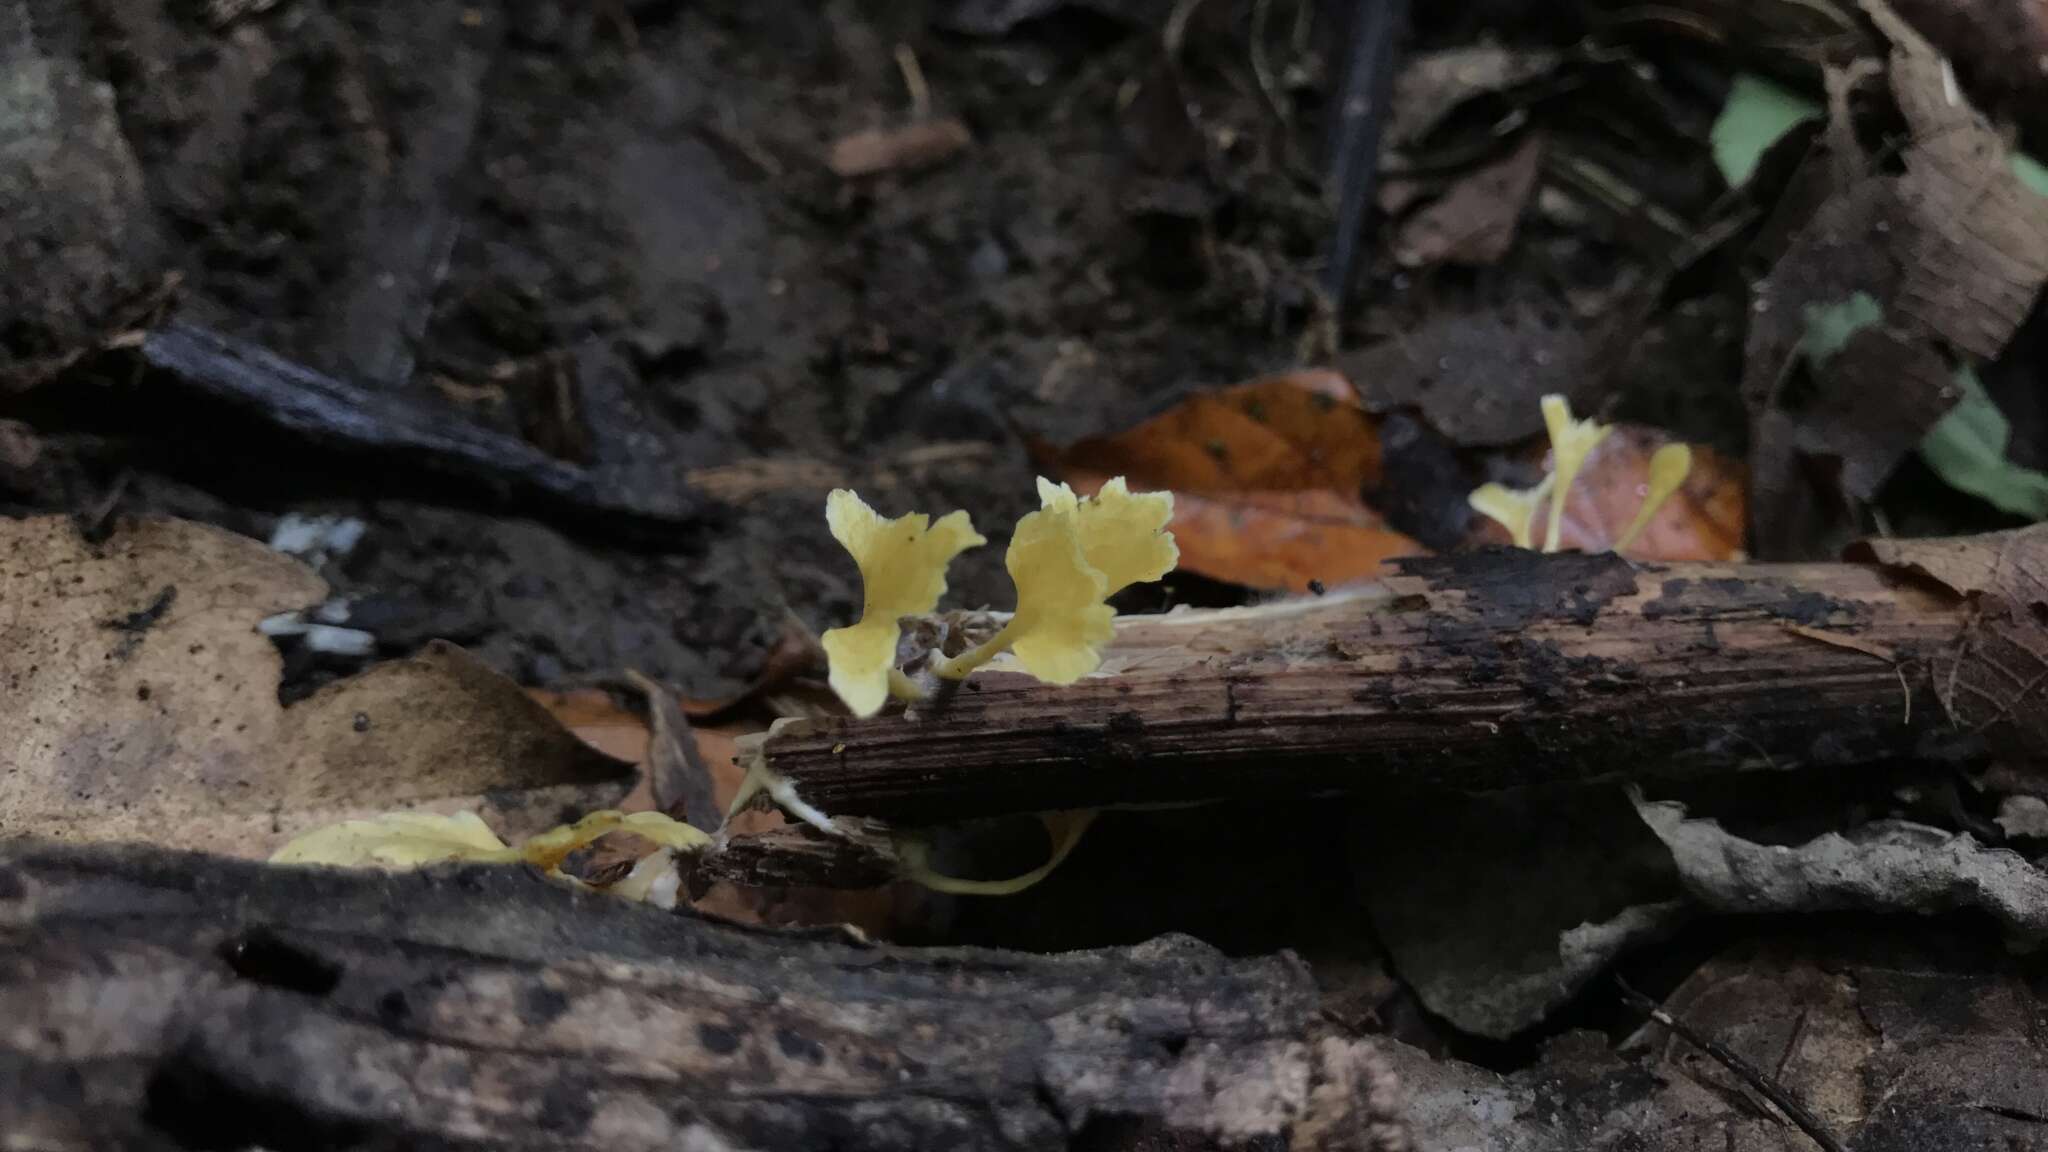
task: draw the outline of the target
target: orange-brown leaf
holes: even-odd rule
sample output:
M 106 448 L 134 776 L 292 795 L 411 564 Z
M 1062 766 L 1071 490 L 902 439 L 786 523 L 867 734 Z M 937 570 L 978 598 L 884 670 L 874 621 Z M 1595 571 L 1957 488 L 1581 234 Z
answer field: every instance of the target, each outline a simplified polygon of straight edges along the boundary
M 1693 446 L 1691 470 L 1684 484 L 1651 520 L 1626 553 L 1630 558 L 1658 561 L 1727 561 L 1742 556 L 1746 517 L 1746 480 L 1741 462 L 1703 447 Z M 1636 515 L 1647 492 L 1650 461 L 1657 449 L 1674 441 L 1660 430 L 1636 425 L 1620 425 L 1593 450 L 1567 497 L 1562 521 L 1561 548 L 1594 553 L 1611 549 Z M 1476 518 L 1474 542 L 1508 543 L 1507 534 L 1497 523 Z M 1540 444 L 1530 450 L 1535 461 L 1544 461 L 1548 450 Z
M 1164 413 L 1119 434 L 1081 441 L 1059 455 L 1059 463 L 1081 472 L 1128 476 L 1134 489 L 1170 488 L 1176 492 L 1223 493 L 1267 490 L 1356 489 L 1377 484 L 1382 470 L 1376 420 L 1359 407 L 1348 384 L 1334 372 L 1315 370 L 1275 376 L 1192 397 Z
M 1382 474 L 1377 421 L 1360 407 L 1348 383 L 1336 373 L 1321 370 L 1283 374 L 1192 397 L 1163 414 L 1119 434 L 1086 440 L 1055 456 L 1051 465 L 1079 491 L 1092 491 L 1111 475 L 1126 475 L 1134 489 L 1173 489 L 1177 498 L 1171 527 L 1180 548 L 1180 569 L 1257 588 L 1301 590 L 1313 580 L 1328 584 L 1376 576 L 1385 559 L 1425 552 L 1413 539 L 1391 529 L 1360 497 L 1361 490 L 1378 486 Z

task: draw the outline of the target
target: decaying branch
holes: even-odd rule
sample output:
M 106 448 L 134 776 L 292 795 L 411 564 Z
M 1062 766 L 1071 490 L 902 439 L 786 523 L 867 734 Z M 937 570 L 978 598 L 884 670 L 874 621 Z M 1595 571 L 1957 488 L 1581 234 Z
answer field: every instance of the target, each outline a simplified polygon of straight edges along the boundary
M 1043 957 L 962 949 L 919 951 L 877 946 L 841 935 L 741 928 L 571 889 L 515 867 L 468 867 L 403 874 L 284 869 L 196 854 L 16 842 L 0 850 L 0 1124 L 10 1148 L 672 1148 L 1009 1149 L 1124 1146 L 1118 1139 L 1148 1135 L 1170 1147 L 1400 1148 L 1385 1079 L 1368 1047 L 1322 1033 L 1310 974 L 1291 958 L 1234 961 L 1195 941 L 1170 937 L 1133 948 Z
M 696 860 L 688 873 L 692 890 L 700 895 L 716 882 L 757 888 L 816 887 L 848 889 L 878 887 L 899 876 L 901 863 L 888 827 L 879 821 L 842 816 L 834 821 L 836 836 L 800 822 L 772 829 L 722 838 Z
M 149 333 L 140 350 L 146 362 L 192 393 L 247 413 L 299 441 L 324 450 L 372 456 L 385 464 L 465 481 L 519 505 L 573 518 L 583 527 L 610 525 L 622 530 L 661 534 L 688 523 L 701 511 L 694 497 L 679 488 L 647 484 L 642 477 L 621 478 L 558 460 L 523 440 L 469 424 L 399 393 L 377 392 L 315 371 L 262 348 L 183 322 L 171 322 Z
M 1632 566 L 1617 557 L 1493 552 L 1406 562 L 1401 574 L 1367 589 L 1252 608 L 1123 619 L 1101 673 L 1061 689 L 992 667 L 946 700 L 866 720 L 820 719 L 783 724 L 755 753 L 822 810 L 913 823 L 1036 810 L 1290 794 L 1361 793 L 1405 783 L 1479 791 L 1566 780 L 1705 776 L 1742 770 L 1974 754 L 1980 740 L 1951 721 L 1936 671 L 1952 666 L 1974 610 L 1967 599 L 1878 564 Z

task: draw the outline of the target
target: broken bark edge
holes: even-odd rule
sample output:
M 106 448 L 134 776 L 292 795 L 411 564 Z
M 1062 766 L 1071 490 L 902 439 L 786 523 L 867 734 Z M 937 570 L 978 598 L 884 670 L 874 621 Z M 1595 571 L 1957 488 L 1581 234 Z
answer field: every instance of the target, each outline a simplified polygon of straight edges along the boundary
M 834 936 L 732 926 L 566 888 L 519 866 L 452 866 L 399 874 L 283 867 L 147 848 L 18 841 L 0 846 L 0 1011 L 15 1025 L 0 1036 L 0 1131 L 39 1149 L 189 1146 L 469 1147 L 966 1149 L 1067 1148 L 1077 1141 L 1165 1136 L 1175 1147 L 1281 1146 L 1381 1152 L 1404 1146 L 1388 1075 L 1367 1043 L 1328 1032 L 1308 970 L 1290 955 L 1236 961 L 1184 936 L 1063 956 L 859 945 Z

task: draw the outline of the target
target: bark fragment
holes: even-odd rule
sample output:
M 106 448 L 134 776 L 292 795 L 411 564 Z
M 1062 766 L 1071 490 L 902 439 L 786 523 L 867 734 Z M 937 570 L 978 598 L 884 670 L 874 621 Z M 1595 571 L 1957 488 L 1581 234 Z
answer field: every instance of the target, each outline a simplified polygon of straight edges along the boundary
M 630 1148 L 1052 1149 L 1127 1123 L 1186 1147 L 1392 1148 L 1400 1130 L 1368 1047 L 1323 1033 L 1308 971 L 1292 958 L 1233 961 L 1186 937 L 1051 958 L 965 949 L 914 951 L 860 944 L 835 933 L 792 934 L 734 927 L 571 890 L 510 866 L 392 874 L 281 868 L 150 850 L 15 843 L 0 852 L 0 1011 L 14 1025 L 0 1037 L 0 1128 L 21 1143 L 52 1149 L 156 1146 Z

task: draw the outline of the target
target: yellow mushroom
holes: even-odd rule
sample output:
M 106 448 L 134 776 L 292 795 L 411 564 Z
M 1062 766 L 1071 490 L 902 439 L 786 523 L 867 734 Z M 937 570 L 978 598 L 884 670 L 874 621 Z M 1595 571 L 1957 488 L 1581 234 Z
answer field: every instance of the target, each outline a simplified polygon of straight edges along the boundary
M 1611 426 L 1602 425 L 1590 420 L 1573 419 L 1565 396 L 1553 394 L 1542 397 L 1540 405 L 1552 446 L 1554 481 L 1543 552 L 1557 552 L 1561 544 L 1561 520 L 1563 508 L 1570 489 L 1587 457 L 1612 430 Z
M 1172 492 L 1130 493 L 1123 477 L 1110 478 L 1091 498 L 1079 498 L 1068 485 L 1040 477 L 1037 482 L 1043 509 L 1073 514 L 1085 562 L 1104 574 L 1110 595 L 1132 584 L 1158 580 L 1175 567 L 1179 557 L 1177 545 L 1167 526 L 1173 516 L 1174 500 Z
M 827 497 L 827 520 L 833 535 L 855 559 L 863 582 L 863 610 L 858 623 L 826 632 L 821 639 L 828 658 L 830 685 L 856 716 L 876 714 L 889 695 L 902 617 L 932 612 L 946 588 L 945 572 L 952 559 L 966 549 L 985 543 L 964 512 L 956 511 L 934 522 L 922 512 L 885 520 L 850 490 L 839 489 Z
M 1502 524 L 1509 532 L 1515 548 L 1532 549 L 1534 526 L 1537 510 L 1549 496 L 1555 476 L 1546 476 L 1543 481 L 1529 489 L 1513 489 L 1497 483 L 1487 483 L 1472 491 L 1468 497 L 1468 504 L 1475 510 Z

